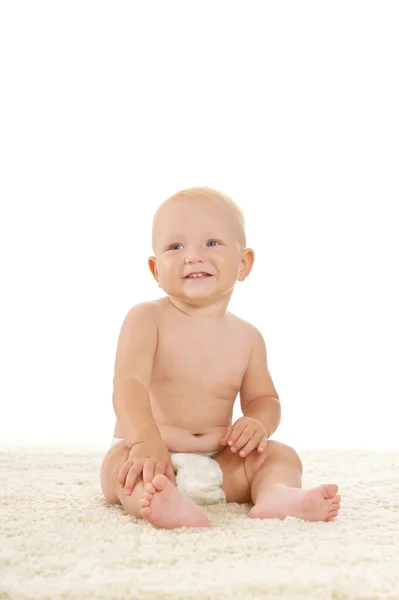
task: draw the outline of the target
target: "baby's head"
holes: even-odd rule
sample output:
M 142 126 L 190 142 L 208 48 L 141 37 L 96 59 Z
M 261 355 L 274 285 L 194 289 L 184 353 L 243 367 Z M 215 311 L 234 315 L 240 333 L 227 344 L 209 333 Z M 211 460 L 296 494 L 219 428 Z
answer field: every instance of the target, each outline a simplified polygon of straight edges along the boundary
M 200 187 L 181 190 L 163 202 L 154 215 L 152 234 L 152 245 L 155 256 L 149 258 L 149 268 L 160 286 L 168 295 L 184 301 L 192 300 L 201 305 L 228 293 L 227 302 L 230 297 L 237 280 L 244 280 L 251 270 L 254 258 L 253 250 L 246 248 L 245 224 L 243 214 L 235 202 L 225 194 L 210 188 Z

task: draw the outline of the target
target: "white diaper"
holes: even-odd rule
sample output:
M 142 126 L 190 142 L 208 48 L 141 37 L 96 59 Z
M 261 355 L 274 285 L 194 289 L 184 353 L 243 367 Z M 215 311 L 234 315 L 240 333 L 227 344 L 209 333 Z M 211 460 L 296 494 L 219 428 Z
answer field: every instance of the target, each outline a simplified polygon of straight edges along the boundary
M 175 453 L 171 452 L 170 455 L 175 471 L 177 487 L 179 491 L 190 498 L 199 505 L 214 504 L 222 502 L 226 502 L 226 495 L 224 491 L 221 487 L 223 483 L 223 473 L 218 463 L 211 457 L 218 452 L 200 453 Z M 124 439 L 122 438 L 112 438 L 112 446 Z
M 175 468 L 177 488 L 184 494 L 200 505 L 211 504 L 226 502 L 226 495 L 223 489 L 220 487 L 223 483 L 223 473 L 219 465 L 209 454 L 216 454 L 214 453 L 171 453 L 172 462 Z

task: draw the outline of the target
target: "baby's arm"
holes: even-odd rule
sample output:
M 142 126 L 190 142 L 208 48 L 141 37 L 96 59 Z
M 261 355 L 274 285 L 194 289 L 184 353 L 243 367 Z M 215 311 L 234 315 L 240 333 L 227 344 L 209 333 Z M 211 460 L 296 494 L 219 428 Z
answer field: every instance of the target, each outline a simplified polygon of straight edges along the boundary
M 252 329 L 252 340 L 250 361 L 246 372 L 244 376 L 240 392 L 240 398 L 241 408 L 244 416 L 251 417 L 259 422 L 265 430 L 269 438 L 274 433 L 280 422 L 281 414 L 281 410 L 279 398 L 268 369 L 266 348 L 264 340 L 260 332 L 255 328 Z
M 129 449 L 129 454 L 118 475 L 119 484 L 125 488 L 125 493 L 130 494 L 134 488 L 138 478 L 142 475 L 144 484 L 151 482 L 156 474 L 165 474 L 175 485 L 176 481 L 170 454 L 161 436 L 152 414 L 149 392 L 153 363 L 157 345 L 157 315 L 152 304 L 140 304 L 130 310 L 123 323 L 118 341 L 115 364 L 113 404 L 121 431 Z
M 118 340 L 114 371 L 113 407 L 124 438 L 130 450 L 134 444 L 156 437 L 160 437 L 160 433 L 153 417 L 150 403 L 149 388 L 153 366 L 154 357 L 157 345 L 157 321 L 154 308 L 150 303 L 144 303 L 135 306 L 129 311 L 123 323 Z

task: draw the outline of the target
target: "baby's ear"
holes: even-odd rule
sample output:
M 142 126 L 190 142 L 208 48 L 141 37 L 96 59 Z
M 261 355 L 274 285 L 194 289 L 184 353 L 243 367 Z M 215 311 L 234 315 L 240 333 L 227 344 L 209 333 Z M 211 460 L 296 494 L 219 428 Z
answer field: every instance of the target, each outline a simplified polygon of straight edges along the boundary
M 254 263 L 255 257 L 254 251 L 250 248 L 246 248 L 242 253 L 241 258 L 241 266 L 239 275 L 238 280 L 243 281 L 247 278 L 251 271 Z
M 156 281 L 158 282 L 158 271 L 156 265 L 156 257 L 152 256 L 151 255 L 148 259 L 148 265 L 151 272 Z

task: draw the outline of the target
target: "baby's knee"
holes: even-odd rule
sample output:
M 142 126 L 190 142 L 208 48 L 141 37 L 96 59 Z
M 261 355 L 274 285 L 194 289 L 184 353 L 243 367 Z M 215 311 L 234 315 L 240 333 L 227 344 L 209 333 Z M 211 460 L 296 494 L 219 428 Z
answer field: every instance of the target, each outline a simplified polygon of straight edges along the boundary
M 119 456 L 121 452 L 117 452 L 115 448 L 110 448 L 104 457 L 101 467 L 101 473 L 100 477 L 101 481 L 101 487 L 105 500 L 110 504 L 121 504 L 118 492 L 118 487 L 119 483 L 118 478 L 120 469 L 124 461 L 124 458 Z
M 303 469 L 302 462 L 298 454 L 295 449 L 288 445 L 274 440 L 268 441 L 267 448 L 268 453 L 278 455 L 296 463 L 297 466 L 302 475 Z

